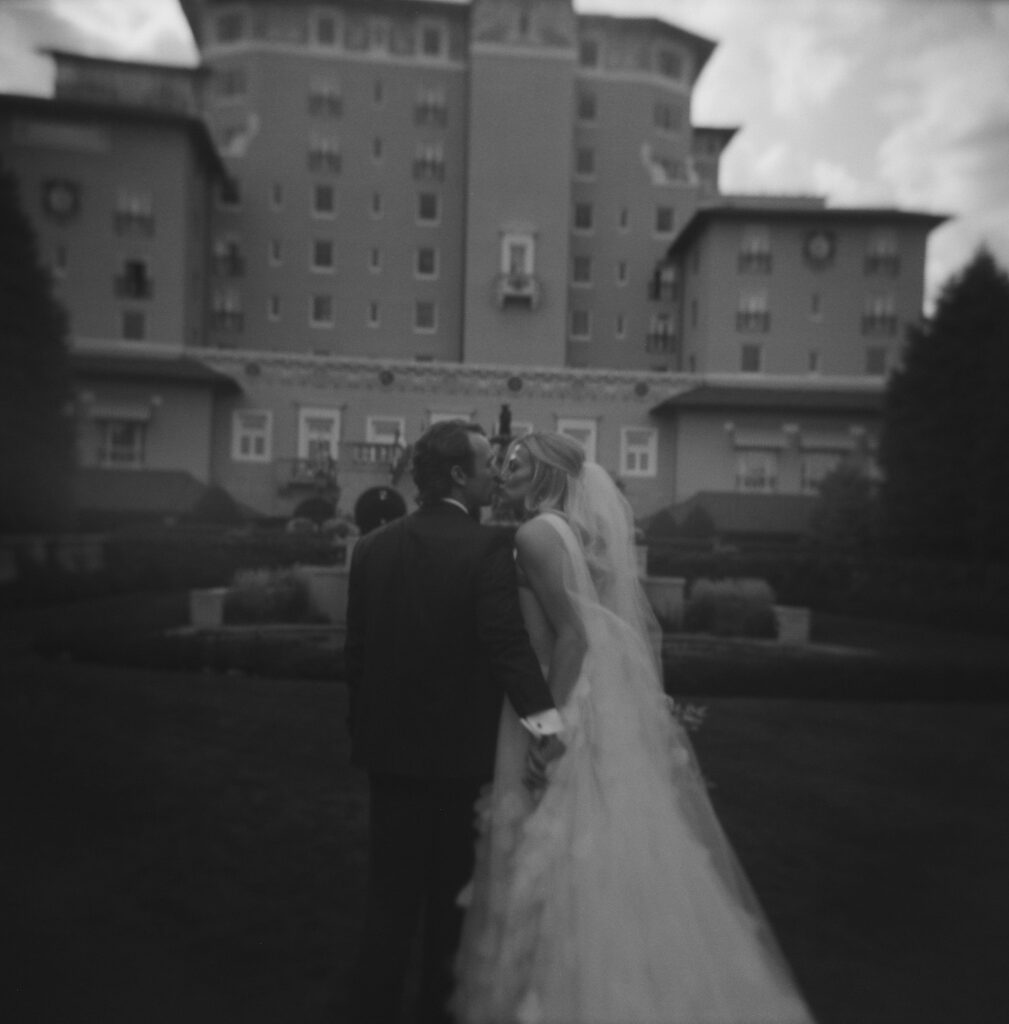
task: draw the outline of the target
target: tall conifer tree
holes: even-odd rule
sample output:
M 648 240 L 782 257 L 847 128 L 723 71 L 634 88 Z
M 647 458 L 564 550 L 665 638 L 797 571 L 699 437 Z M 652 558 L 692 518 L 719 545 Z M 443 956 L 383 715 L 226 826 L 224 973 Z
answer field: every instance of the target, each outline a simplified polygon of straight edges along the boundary
M 74 448 L 72 420 L 67 414 L 71 397 L 65 314 L 53 297 L 50 277 L 39 261 L 34 231 L 20 204 L 16 179 L 0 164 L 0 477 L 3 492 L 0 501 L 0 533 L 43 531 L 65 528 L 70 523 Z
M 930 556 L 1003 560 L 1009 555 L 1009 387 L 1009 278 L 986 249 L 980 249 L 963 271 L 945 284 L 932 319 L 911 333 L 902 368 L 893 376 L 888 390 L 881 456 L 885 478 L 882 494 L 887 537 L 899 551 Z

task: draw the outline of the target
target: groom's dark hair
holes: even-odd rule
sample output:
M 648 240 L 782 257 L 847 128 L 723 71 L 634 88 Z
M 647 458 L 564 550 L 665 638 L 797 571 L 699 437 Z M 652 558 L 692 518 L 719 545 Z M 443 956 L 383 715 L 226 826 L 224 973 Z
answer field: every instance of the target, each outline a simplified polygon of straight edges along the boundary
M 412 475 L 418 490 L 417 501 L 423 506 L 432 504 L 450 495 L 453 487 L 451 471 L 454 466 L 460 466 L 468 477 L 474 474 L 474 458 L 469 439 L 470 434 L 484 434 L 483 429 L 477 424 L 462 420 L 447 420 L 436 423 L 427 429 L 415 443 L 412 458 Z

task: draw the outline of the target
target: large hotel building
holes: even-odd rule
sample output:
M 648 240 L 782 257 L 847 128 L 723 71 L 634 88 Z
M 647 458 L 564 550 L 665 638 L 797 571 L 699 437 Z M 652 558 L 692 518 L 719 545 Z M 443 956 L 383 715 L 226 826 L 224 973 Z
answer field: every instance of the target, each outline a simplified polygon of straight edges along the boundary
M 902 210 L 834 208 L 812 197 L 724 195 L 719 188 L 719 161 L 737 128 L 693 124 L 690 97 L 716 44 L 661 20 L 576 14 L 569 0 L 243 0 L 181 0 L 202 57 L 198 69 L 131 64 L 55 52 L 55 97 L 0 96 L 0 157 L 13 174 L 72 325 L 82 509 L 93 514 L 179 514 L 206 485 L 217 484 L 261 516 L 291 516 L 309 496 L 349 511 L 376 487 L 411 500 L 400 451 L 441 416 L 472 417 L 493 433 L 507 404 L 513 430 L 568 431 L 620 480 L 639 516 L 700 503 L 744 532 L 798 530 L 820 479 L 843 458 L 872 470 L 886 375 L 898 362 L 906 328 L 921 318 L 925 241 L 942 217 Z

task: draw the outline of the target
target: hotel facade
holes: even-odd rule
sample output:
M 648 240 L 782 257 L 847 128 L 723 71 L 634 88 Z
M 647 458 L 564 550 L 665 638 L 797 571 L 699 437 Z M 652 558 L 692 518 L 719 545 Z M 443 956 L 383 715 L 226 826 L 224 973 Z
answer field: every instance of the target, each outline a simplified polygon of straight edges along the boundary
M 505 404 L 515 433 L 535 428 L 569 432 L 621 482 L 639 517 L 711 495 L 753 508 L 784 496 L 811 499 L 820 478 L 843 458 L 873 469 L 886 374 L 897 365 L 906 329 L 921 317 L 925 244 L 941 216 L 902 210 L 829 208 L 818 198 L 725 196 L 718 188 L 719 159 L 738 129 L 693 124 L 690 96 L 716 44 L 661 20 L 576 15 L 569 0 L 411 0 L 314 2 L 182 0 L 202 57 L 197 70 L 128 64 L 57 52 L 54 98 L 0 97 L 0 156 L 20 182 L 22 201 L 70 318 L 76 381 L 82 506 L 176 515 L 197 489 L 216 483 L 260 516 L 289 517 L 310 497 L 351 512 L 367 492 L 392 491 L 411 501 L 402 450 L 437 418 L 464 415 L 494 433 Z

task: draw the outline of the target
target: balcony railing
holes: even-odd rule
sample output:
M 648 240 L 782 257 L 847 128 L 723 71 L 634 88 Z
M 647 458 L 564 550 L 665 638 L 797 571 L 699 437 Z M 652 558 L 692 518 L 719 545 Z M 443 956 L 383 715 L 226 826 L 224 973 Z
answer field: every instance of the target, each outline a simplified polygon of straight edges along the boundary
M 535 308 L 539 301 L 540 290 L 538 280 L 531 274 L 500 274 L 497 280 L 497 297 L 498 305 L 503 308 L 510 306 L 523 306 L 527 308 Z
M 226 253 L 215 256 L 213 262 L 214 275 L 221 277 L 240 277 L 245 275 L 245 264 L 244 257 L 238 253 Z
M 861 322 L 862 335 L 891 337 L 896 335 L 898 322 L 895 314 L 863 314 Z
M 677 337 L 674 331 L 667 329 L 656 329 L 648 332 L 645 337 L 646 343 L 646 351 L 652 353 L 671 353 L 675 351 L 677 347 Z
M 770 313 L 766 311 L 738 311 L 736 315 L 736 324 L 737 330 L 742 332 L 765 333 L 770 330 Z
M 278 489 L 282 493 L 301 491 L 313 491 L 321 493 L 332 493 L 339 490 L 338 481 L 341 472 L 390 474 L 399 463 L 405 451 L 404 445 L 395 443 L 351 441 L 339 443 L 336 447 L 336 456 L 326 455 L 307 458 L 278 459 L 274 461 Z

